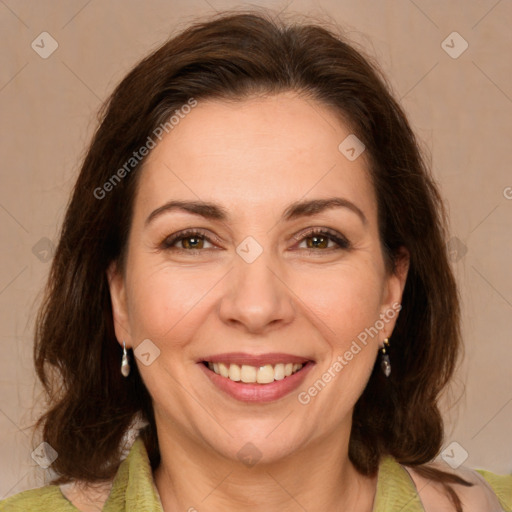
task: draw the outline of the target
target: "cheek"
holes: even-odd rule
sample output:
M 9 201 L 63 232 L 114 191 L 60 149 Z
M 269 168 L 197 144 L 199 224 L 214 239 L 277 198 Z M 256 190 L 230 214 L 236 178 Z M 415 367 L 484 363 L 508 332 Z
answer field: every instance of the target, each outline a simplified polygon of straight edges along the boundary
M 382 290 L 383 285 L 381 276 L 367 265 L 346 265 L 334 267 L 329 271 L 302 272 L 293 288 L 306 306 L 321 322 L 318 323 L 333 349 L 342 348 L 366 329 L 374 325 L 380 314 Z
M 142 262 L 133 263 L 132 270 L 132 275 L 128 277 L 129 313 L 131 328 L 136 341 L 142 339 L 147 338 L 180 344 L 180 332 L 191 332 L 198 327 L 197 317 L 203 315 L 205 307 L 208 303 L 208 295 L 214 293 L 214 287 L 219 277 L 210 272 L 201 272 L 188 268 L 171 269 L 163 267 L 152 267 Z
M 363 392 L 374 366 L 380 331 L 375 326 L 380 317 L 382 281 L 377 273 L 372 273 L 368 267 L 353 267 L 334 271 L 329 279 L 325 279 L 322 286 L 311 276 L 303 280 L 300 293 L 307 307 L 315 313 L 314 317 L 322 321 L 316 321 L 317 328 L 321 333 L 324 344 L 319 350 L 320 359 L 315 376 L 311 378 L 308 386 L 300 389 L 297 398 L 301 406 L 306 406 L 311 418 L 323 418 L 323 428 L 337 428 L 340 420 L 346 418 Z

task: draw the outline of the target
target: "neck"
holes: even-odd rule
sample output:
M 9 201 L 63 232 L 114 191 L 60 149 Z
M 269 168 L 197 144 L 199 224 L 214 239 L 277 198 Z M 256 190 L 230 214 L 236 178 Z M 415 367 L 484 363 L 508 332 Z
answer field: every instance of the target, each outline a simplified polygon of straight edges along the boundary
M 269 512 L 294 512 L 301 509 L 310 512 L 352 510 L 371 512 L 376 489 L 377 477 L 366 477 L 358 473 L 348 457 L 348 435 L 344 436 L 337 432 L 328 438 L 313 442 L 289 455 L 272 462 L 260 462 L 250 467 L 237 460 L 226 458 L 186 436 L 181 436 L 175 431 L 167 433 L 159 429 L 158 437 L 161 455 L 161 465 L 155 470 L 154 477 L 165 512 L 173 512 L 177 510 L 197 511 L 206 509 L 212 512 L 232 512 L 243 510 L 250 512 L 265 510 Z

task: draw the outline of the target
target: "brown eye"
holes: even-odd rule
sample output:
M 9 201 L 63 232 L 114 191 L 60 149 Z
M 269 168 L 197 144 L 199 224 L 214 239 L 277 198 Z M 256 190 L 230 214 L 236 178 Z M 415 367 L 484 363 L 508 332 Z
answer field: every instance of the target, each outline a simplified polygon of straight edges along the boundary
M 328 248 L 328 246 L 330 239 L 327 237 L 314 235 L 316 236 L 311 236 L 304 238 L 306 239 L 308 248 Z
M 208 237 L 203 233 L 198 231 L 190 230 L 191 231 L 180 232 L 166 238 L 161 244 L 161 248 L 169 250 L 187 251 L 209 249 L 213 247 L 213 246 Z M 205 243 L 211 245 L 205 247 Z
M 181 240 L 183 248 L 188 249 L 199 249 L 203 248 L 204 243 L 204 239 L 200 237 L 194 236 L 188 236 L 190 237 L 185 237 L 181 238 Z
M 306 242 L 306 249 L 311 250 L 319 249 L 322 250 L 329 250 L 350 249 L 350 242 L 342 235 L 336 232 L 323 229 L 325 230 L 311 230 L 308 232 L 298 236 L 296 239 L 301 243 Z M 330 242 L 334 243 L 334 246 L 329 246 Z

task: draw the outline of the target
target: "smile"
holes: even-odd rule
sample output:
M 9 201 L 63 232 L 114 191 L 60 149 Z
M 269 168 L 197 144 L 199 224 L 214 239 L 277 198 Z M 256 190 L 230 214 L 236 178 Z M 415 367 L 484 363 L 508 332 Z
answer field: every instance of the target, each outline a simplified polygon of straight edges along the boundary
M 304 381 L 309 373 L 315 365 L 314 361 L 295 356 L 258 356 L 252 357 L 232 355 L 227 357 L 222 355 L 214 356 L 216 361 L 203 360 L 198 362 L 197 368 L 201 369 L 208 381 L 220 392 L 238 401 L 263 404 L 276 401 L 285 397 L 295 391 Z M 289 360 L 295 358 L 295 363 Z M 273 357 L 273 364 L 269 363 Z
M 240 365 L 232 363 L 214 362 L 208 362 L 206 361 L 202 363 L 218 375 L 231 380 L 231 381 L 252 384 L 256 383 L 261 384 L 268 384 L 273 382 L 282 380 L 292 375 L 301 370 L 304 365 L 299 363 L 279 363 L 274 365 L 268 364 L 259 367 L 250 365 Z

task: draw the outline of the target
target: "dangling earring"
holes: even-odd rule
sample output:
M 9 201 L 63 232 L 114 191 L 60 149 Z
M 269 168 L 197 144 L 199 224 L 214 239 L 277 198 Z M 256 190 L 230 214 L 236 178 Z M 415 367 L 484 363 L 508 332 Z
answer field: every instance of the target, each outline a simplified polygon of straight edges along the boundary
M 126 349 L 125 343 L 123 340 L 123 352 L 121 366 L 121 372 L 124 377 L 128 377 L 131 368 L 129 363 L 128 356 Z
M 386 377 L 390 377 L 389 376 L 391 372 L 391 367 L 389 355 L 386 352 L 386 348 L 389 347 L 389 339 L 387 338 L 383 342 L 384 344 L 381 350 L 381 368 L 383 372 Z

